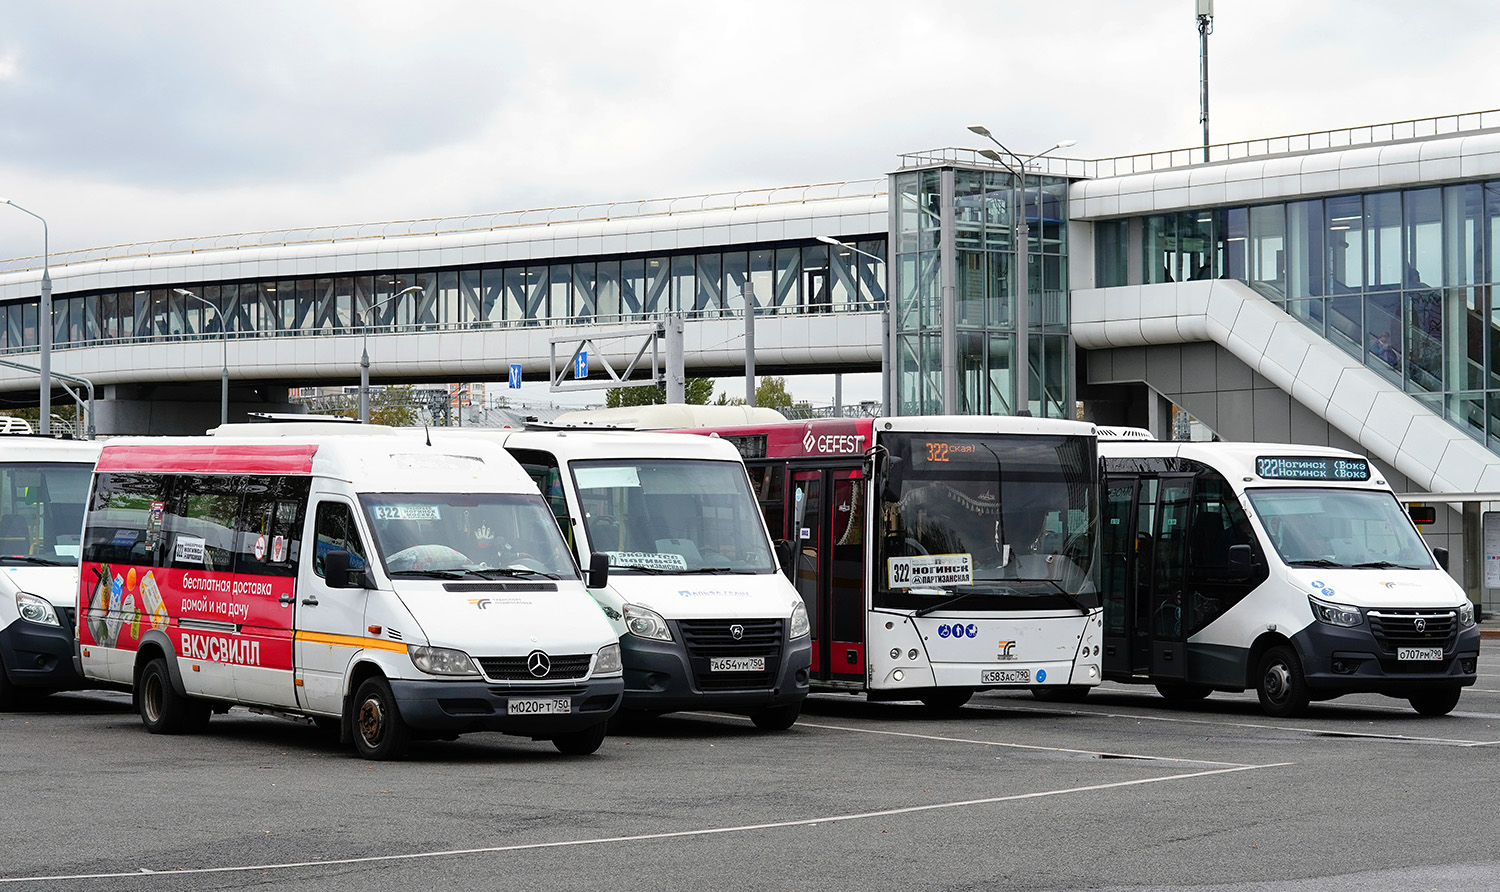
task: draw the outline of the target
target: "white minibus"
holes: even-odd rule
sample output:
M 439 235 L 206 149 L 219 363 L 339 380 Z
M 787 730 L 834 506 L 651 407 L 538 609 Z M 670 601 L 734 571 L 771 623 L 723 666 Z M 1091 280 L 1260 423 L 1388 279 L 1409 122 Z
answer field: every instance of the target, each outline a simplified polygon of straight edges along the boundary
M 684 434 L 591 430 L 475 431 L 464 433 L 496 439 L 517 459 L 536 482 L 578 556 L 603 555 L 609 563 L 608 586 L 591 590 L 620 635 L 625 683 L 622 716 L 640 717 L 687 709 L 711 709 L 747 715 L 760 728 L 779 731 L 793 724 L 808 693 L 812 649 L 808 616 L 801 597 L 779 567 L 738 450 L 725 441 Z
M 84 520 L 77 631 L 81 672 L 94 681 L 130 685 L 143 722 L 154 733 L 192 732 L 232 705 L 308 719 L 338 732 L 367 759 L 397 758 L 414 738 L 450 738 L 470 731 L 495 731 L 549 740 L 564 754 L 593 753 L 600 745 L 623 690 L 618 637 L 584 586 L 579 569 L 533 483 L 502 448 L 483 442 L 428 444 L 387 429 L 264 437 L 228 436 L 120 440 L 103 447 Z M 607 583 L 607 568 L 591 569 L 594 583 Z
M 1101 583 L 1104 611 L 1104 676 L 1111 681 L 1154 684 L 1168 700 L 1191 701 L 1218 691 L 1256 690 L 1265 713 L 1281 717 L 1299 715 L 1310 702 L 1364 691 L 1405 699 L 1422 715 L 1445 715 L 1457 705 L 1462 687 L 1475 683 L 1480 640 L 1472 604 L 1440 563 L 1446 553 L 1430 551 L 1379 470 L 1364 457 L 1334 448 L 1274 444 L 1114 441 L 1100 438 L 1104 464 Z
M 0 710 L 16 709 L 28 695 L 40 695 L 86 686 L 73 663 L 73 604 L 77 587 L 83 509 L 99 444 L 6 432 L 0 435 Z

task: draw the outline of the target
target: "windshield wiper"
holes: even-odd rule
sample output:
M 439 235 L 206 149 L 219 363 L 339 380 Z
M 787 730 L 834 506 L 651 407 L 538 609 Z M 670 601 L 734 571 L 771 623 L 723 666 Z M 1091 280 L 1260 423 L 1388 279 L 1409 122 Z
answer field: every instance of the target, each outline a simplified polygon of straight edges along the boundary
M 1424 568 L 1416 566 L 1396 563 L 1384 560 L 1368 562 L 1359 563 L 1352 565 L 1355 568 L 1389 569 L 1394 568 L 1419 570 Z
M 455 569 L 426 569 L 420 570 L 411 569 L 391 571 L 387 574 L 392 577 L 409 577 L 443 579 L 459 579 L 464 578 L 465 574 L 475 572 Z
M 1049 579 L 1045 580 L 1056 588 L 1059 594 L 1083 614 L 1086 616 L 1090 613 L 1090 608 L 1083 604 L 1081 600 L 1064 588 L 1054 580 Z
M 1345 564 L 1325 558 L 1316 558 L 1314 559 L 1296 560 L 1287 562 L 1287 566 L 1300 567 L 1339 568 L 1347 568 Z
M 654 567 L 637 564 L 618 564 L 610 563 L 610 570 L 627 570 L 657 575 L 674 572 L 683 572 L 659 567 Z
M 1001 594 L 1001 592 L 994 592 L 987 590 L 970 588 L 971 590 L 961 592 L 948 599 L 918 610 L 913 613 L 913 617 L 922 617 L 939 610 L 945 609 L 953 605 L 980 594 Z
M 1023 592 L 1011 587 L 962 585 L 955 585 L 952 589 L 958 593 L 954 597 L 916 611 L 913 616 L 920 617 L 949 607 L 966 599 L 979 595 L 995 595 L 1032 598 L 1044 596 L 1051 593 L 1031 593 Z M 1054 587 L 1060 595 L 1085 616 L 1090 613 L 1090 609 L 1075 596 L 1053 580 L 1018 580 L 1022 581 L 1046 582 Z
M 560 579 L 560 575 L 521 567 L 494 567 L 481 569 L 471 569 L 467 571 L 483 578 L 490 578 L 490 574 L 512 577 L 521 577 L 544 576 L 550 579 Z
M 0 563 L 13 562 L 18 562 L 44 566 L 68 566 L 72 565 L 70 562 L 60 561 L 26 555 L 0 555 Z

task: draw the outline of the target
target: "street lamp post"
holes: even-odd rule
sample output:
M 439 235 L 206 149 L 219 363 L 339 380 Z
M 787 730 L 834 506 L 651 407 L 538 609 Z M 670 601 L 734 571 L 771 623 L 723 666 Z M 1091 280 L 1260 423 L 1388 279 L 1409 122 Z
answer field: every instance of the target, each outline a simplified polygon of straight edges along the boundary
M 221 326 L 221 341 L 223 345 L 223 363 L 221 385 L 221 425 L 228 424 L 229 388 L 229 373 L 227 361 L 227 323 L 220 309 L 208 300 L 186 289 L 176 288 L 174 292 L 183 297 L 195 300 L 214 310 Z
M 981 150 L 979 154 L 1002 165 L 1014 179 L 1012 206 L 1015 246 L 1015 311 L 1016 345 L 1012 363 L 1016 383 L 1015 394 L 1015 415 L 1030 415 L 1029 382 L 1029 337 L 1030 333 L 1029 262 L 1029 225 L 1026 220 L 1024 204 L 1026 164 L 1057 149 L 1076 145 L 1076 140 L 1064 140 L 1039 153 L 1023 158 L 1010 151 L 983 126 L 975 125 L 967 129 L 993 142 L 1003 151 Z M 1040 217 L 1042 198 L 1039 190 L 1038 212 Z M 1017 165 L 1012 166 L 1007 157 Z
M 0 203 L 9 205 L 41 221 L 44 233 L 43 270 L 40 288 L 39 313 L 39 360 L 38 364 L 40 377 L 39 394 L 39 434 L 50 435 L 51 395 L 51 352 L 53 333 L 48 224 L 44 218 L 6 198 L 0 198 Z
M 358 410 L 360 424 L 368 424 L 369 419 L 368 406 L 369 360 L 367 345 L 370 316 L 377 307 L 405 296 L 425 291 L 421 286 L 410 286 L 393 295 L 371 304 L 365 311 L 362 327 L 362 353 L 360 365 L 360 381 Z

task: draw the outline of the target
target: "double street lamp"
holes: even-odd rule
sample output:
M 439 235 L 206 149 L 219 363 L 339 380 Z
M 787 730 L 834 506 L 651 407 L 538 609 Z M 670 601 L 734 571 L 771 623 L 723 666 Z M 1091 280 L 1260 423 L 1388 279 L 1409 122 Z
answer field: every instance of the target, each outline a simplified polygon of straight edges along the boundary
M 211 302 L 186 289 L 176 288 L 174 292 L 183 297 L 198 301 L 214 311 L 219 321 L 221 332 L 221 341 L 223 345 L 223 361 L 221 391 L 221 425 L 228 424 L 229 386 L 229 373 L 227 359 L 227 324 L 220 308 Z
M 369 423 L 368 399 L 369 374 L 368 333 L 372 313 L 377 307 L 405 296 L 423 292 L 424 288 L 420 286 L 410 286 L 390 296 L 373 303 L 365 310 L 362 327 L 362 354 L 360 364 L 360 379 L 358 409 L 360 424 Z
M 1026 165 L 1056 150 L 1076 145 L 1076 140 L 1064 140 L 1039 153 L 1022 158 L 1001 144 L 986 127 L 975 125 L 967 129 L 993 142 L 1001 151 L 989 149 L 980 150 L 980 155 L 1001 165 L 1012 175 L 1012 215 L 1014 230 L 1014 277 L 1016 346 L 1012 356 L 1012 367 L 1015 380 L 1015 415 L 1029 415 L 1030 398 L 1029 393 L 1030 366 L 1029 349 L 1030 326 L 1029 271 L 1029 229 L 1024 206 Z M 1039 183 L 1038 205 L 1039 223 L 1042 203 Z
M 40 288 L 39 315 L 38 321 L 40 386 L 39 391 L 39 434 L 50 435 L 51 397 L 51 350 L 53 338 L 52 293 L 49 264 L 48 225 L 44 218 L 6 198 L 0 198 L 0 204 L 10 205 L 42 222 L 44 234 L 43 271 Z

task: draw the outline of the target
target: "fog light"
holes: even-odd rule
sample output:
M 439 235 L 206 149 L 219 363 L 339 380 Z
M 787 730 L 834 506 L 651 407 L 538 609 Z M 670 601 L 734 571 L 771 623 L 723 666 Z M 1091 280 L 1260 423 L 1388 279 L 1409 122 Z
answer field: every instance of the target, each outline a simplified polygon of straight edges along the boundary
M 919 653 L 917 649 L 914 648 L 908 651 L 908 660 L 915 661 L 918 657 Z
M 1088 674 L 1090 678 L 1097 678 L 1099 673 L 1098 667 L 1094 665 L 1090 665 L 1088 668 Z
M 1348 675 L 1356 673 L 1359 669 L 1360 661 L 1356 660 L 1340 659 L 1334 659 L 1332 662 L 1332 669 L 1335 673 L 1340 674 Z
M 904 681 L 904 672 L 899 669 L 892 672 L 892 679 L 897 682 Z
M 1461 662 L 1462 672 L 1466 674 L 1475 674 L 1477 667 L 1477 658 L 1471 657 L 1466 658 L 1461 658 Z

